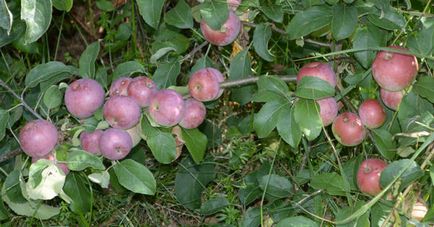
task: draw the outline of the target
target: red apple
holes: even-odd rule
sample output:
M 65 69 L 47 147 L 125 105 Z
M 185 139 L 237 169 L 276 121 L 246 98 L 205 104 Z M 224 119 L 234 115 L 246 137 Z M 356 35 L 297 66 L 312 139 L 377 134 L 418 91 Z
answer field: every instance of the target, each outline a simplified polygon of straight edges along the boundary
M 323 99 L 322 99 L 315 101 L 319 104 L 320 110 L 320 116 L 322 120 L 323 125 L 326 126 L 330 125 L 334 120 L 337 116 L 338 112 L 338 105 L 335 98 L 331 97 Z
M 79 79 L 70 84 L 65 93 L 64 99 L 67 110 L 74 116 L 81 119 L 89 117 L 99 108 L 101 107 L 104 102 L 104 91 L 101 85 L 97 81 L 90 79 Z
M 231 10 L 229 10 L 229 14 L 227 19 L 219 30 L 215 30 L 208 26 L 203 18 L 201 22 L 200 26 L 202 33 L 207 41 L 211 43 L 212 44 L 219 46 L 225 46 L 231 43 L 235 40 L 239 33 L 241 29 L 241 24 L 240 20 L 236 14 Z
M 99 146 L 99 141 L 103 132 L 102 130 L 96 130 L 92 132 L 82 132 L 80 135 L 80 142 L 83 150 L 87 151 L 87 152 L 99 155 L 101 154 Z
M 133 98 L 141 107 L 145 107 L 149 106 L 150 98 L 151 97 L 153 93 L 157 91 L 157 87 L 155 83 L 149 78 L 144 76 L 140 76 L 135 78 L 129 83 L 128 90 L 127 89 L 128 96 Z
M 122 159 L 128 155 L 132 148 L 132 140 L 130 136 L 126 131 L 121 129 L 110 128 L 105 130 L 102 135 L 99 143 L 101 152 L 103 156 L 110 160 L 117 160 Z
M 307 64 L 306 64 L 302 67 L 297 75 L 297 82 L 299 82 L 303 77 L 308 76 L 316 77 L 323 80 L 327 81 L 332 87 L 336 87 L 336 75 L 332 68 L 329 64 L 321 62 L 312 62 Z
M 184 128 L 189 129 L 196 128 L 205 120 L 206 112 L 206 108 L 204 104 L 194 99 L 190 98 L 185 101 L 185 112 L 183 117 L 179 125 Z
M 53 150 L 57 143 L 58 137 L 58 133 L 56 127 L 52 123 L 45 120 L 34 120 L 29 122 L 20 130 L 19 139 L 20 144 L 23 151 L 28 155 L 32 157 L 43 157 L 50 153 Z
M 120 77 L 112 83 L 110 88 L 109 91 L 109 95 L 112 96 L 127 96 L 128 94 L 128 87 L 132 79 L 128 77 Z
M 355 146 L 361 143 L 365 139 L 366 135 L 366 130 L 363 125 L 358 115 L 350 112 L 344 112 L 336 117 L 332 125 L 332 130 L 334 135 L 338 142 L 345 146 Z
M 363 161 L 360 166 L 357 173 L 357 184 L 361 192 L 374 196 L 381 192 L 380 180 L 381 172 L 387 167 L 387 163 L 380 159 L 368 159 Z
M 138 104 L 131 97 L 123 96 L 113 96 L 108 99 L 104 105 L 103 110 L 103 115 L 106 121 L 114 128 L 128 129 L 132 127 L 138 123 L 140 119 L 141 114 L 141 110 Z
M 209 68 L 204 68 L 199 70 L 192 74 L 189 80 L 188 86 L 189 90 L 191 96 L 197 100 L 202 102 L 211 101 L 217 99 L 223 93 L 223 89 L 220 88 L 220 83 L 224 81 L 224 78 L 220 71 L 216 69 L 208 67 Z
M 380 91 L 380 96 L 384 104 L 385 105 L 391 109 L 393 110 L 397 110 L 400 103 L 401 103 L 402 99 L 404 96 L 404 91 L 397 91 L 395 92 L 386 90 L 381 88 Z
M 361 120 L 364 125 L 368 128 L 372 129 L 380 127 L 385 122 L 386 118 L 386 114 L 383 108 L 377 100 L 373 99 L 366 99 L 360 106 L 358 112 Z
M 412 55 L 402 54 L 384 51 L 380 51 L 376 56 L 372 66 L 372 73 L 373 77 L 380 87 L 390 91 L 398 91 L 402 90 L 410 85 L 414 80 L 417 74 L 418 68 L 418 62 L 416 57 Z M 388 48 L 392 48 L 398 50 L 407 51 L 407 49 L 402 47 L 396 46 L 391 46 Z
M 165 89 L 156 92 L 151 98 L 149 110 L 150 117 L 158 124 L 162 126 L 170 127 L 175 125 L 179 123 L 184 115 L 184 101 L 182 96 L 174 90 Z

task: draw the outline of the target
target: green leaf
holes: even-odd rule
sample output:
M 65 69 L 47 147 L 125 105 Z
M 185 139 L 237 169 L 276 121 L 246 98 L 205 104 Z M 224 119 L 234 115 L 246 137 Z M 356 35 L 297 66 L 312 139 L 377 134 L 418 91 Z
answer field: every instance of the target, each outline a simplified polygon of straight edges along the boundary
M 57 10 L 69 12 L 72 8 L 73 4 L 73 0 L 52 0 L 52 3 L 53 5 Z
M 292 217 L 286 218 L 280 221 L 276 226 L 277 227 L 316 227 L 320 225 L 310 219 L 303 216 L 294 216 L 296 217 Z
M 225 23 L 228 18 L 229 14 L 228 7 L 226 1 L 205 0 L 205 2 L 200 5 L 200 13 L 202 17 L 205 21 L 208 26 L 214 30 L 220 30 L 221 26 Z
M 70 170 L 77 171 L 81 171 L 87 168 L 93 168 L 99 170 L 104 170 L 105 168 L 100 157 L 98 157 L 95 155 L 82 150 L 76 149 L 71 149 L 72 151 L 68 153 L 67 164 L 67 165 Z
M 26 192 L 31 199 L 36 200 L 50 200 L 52 199 L 61 193 L 65 182 L 65 175 L 62 170 L 51 161 L 42 159 L 41 159 L 31 165 L 29 171 L 29 179 L 26 185 Z
M 172 60 L 166 63 L 162 63 L 158 65 L 157 70 L 154 72 L 153 79 L 156 84 L 159 88 L 166 88 L 176 84 L 176 82 L 177 78 L 180 73 L 181 69 L 181 63 L 178 58 L 173 58 Z
M 229 80 L 236 80 L 244 78 L 250 77 L 252 73 L 251 70 L 251 63 L 247 49 L 238 53 L 232 60 L 230 64 L 229 75 Z M 249 86 L 244 86 L 240 88 L 235 88 L 231 89 L 231 100 L 235 101 L 243 105 L 251 101 L 252 99 L 252 94 L 254 93 L 255 85 L 247 85 Z
M 203 215 L 208 216 L 214 214 L 218 212 L 224 208 L 230 205 L 229 201 L 225 198 L 227 197 L 220 196 L 210 199 L 202 204 L 200 209 L 199 212 Z
M 355 31 L 358 20 L 358 15 L 357 8 L 354 6 L 343 4 L 338 4 L 333 7 L 333 18 L 331 24 L 331 30 L 332 34 L 336 41 L 337 40 L 341 40 L 350 37 L 353 32 Z
M 54 85 L 53 85 L 46 90 L 44 95 L 43 100 L 44 104 L 50 109 L 56 108 L 60 106 L 62 102 L 63 95 L 59 89 L 58 86 Z
M 297 88 L 295 94 L 299 97 L 309 99 L 315 99 L 313 100 L 321 99 L 333 96 L 335 92 L 335 89 L 326 81 L 316 77 L 308 76 L 306 76 L 301 79 L 297 85 Z
M 346 207 L 338 210 L 336 214 L 336 220 L 340 221 L 345 219 L 349 217 L 366 204 L 364 201 L 359 200 L 352 207 Z M 349 227 L 358 226 L 367 227 L 371 226 L 370 223 L 369 217 L 370 217 L 370 211 L 366 212 L 362 215 L 357 218 L 353 221 L 349 223 L 345 224 L 336 225 L 336 227 Z
M 291 40 L 296 39 L 300 37 L 305 36 L 326 26 L 329 25 L 332 19 L 332 11 L 330 7 L 322 5 L 323 6 L 314 6 L 304 11 L 298 12 L 291 21 L 288 25 L 286 30 Z
M 90 180 L 95 183 L 99 184 L 102 188 L 108 188 L 110 181 L 110 174 L 107 172 L 109 171 L 101 171 L 103 172 L 98 172 L 92 173 L 88 175 L 89 180 Z
M 306 99 L 299 99 L 294 106 L 294 118 L 296 123 L 298 123 L 299 127 L 308 140 L 313 140 L 319 136 L 321 132 L 322 128 L 322 122 L 319 113 L 319 106 L 314 100 Z
M 207 139 L 206 135 L 199 131 L 197 128 L 193 129 L 186 129 L 182 128 L 182 138 L 184 141 L 186 146 L 194 161 L 198 164 L 203 160 L 207 146 L 208 139 Z
M 7 3 L 4 1 L 6 0 L 0 0 L 0 28 L 4 28 L 2 29 L 6 30 L 7 34 L 10 34 L 12 27 L 13 21 L 13 17 L 12 13 L 9 9 Z
M 249 207 L 246 212 L 243 216 L 242 220 L 241 227 L 256 227 L 260 225 L 261 223 L 261 217 L 260 208 L 258 207 Z
M 275 22 L 280 23 L 283 21 L 283 12 L 282 7 L 278 2 L 269 0 L 260 0 L 260 10 L 269 18 Z
M 191 40 L 178 31 L 177 30 L 173 30 L 167 27 L 163 26 L 162 25 L 154 37 L 154 41 L 155 40 L 152 44 L 152 46 L 151 51 L 154 53 L 158 50 L 163 48 L 172 47 L 176 49 L 176 54 L 181 54 L 188 50 L 188 48 L 191 42 Z
M 415 84 L 413 86 L 413 91 L 418 95 L 427 99 L 432 103 L 434 103 L 434 78 L 430 76 L 423 76 L 419 77 Z
M 370 22 L 381 28 L 388 30 L 393 30 L 403 28 L 405 25 L 406 21 L 403 15 L 399 14 L 396 9 L 389 5 L 390 6 L 384 7 L 380 10 L 373 8 L 372 12 L 367 17 Z
M 434 113 L 434 108 L 433 104 L 417 95 L 412 91 L 411 92 L 404 96 L 399 106 L 398 117 L 399 122 L 404 131 L 413 123 L 415 117 L 421 115 L 426 112 L 433 113 Z
M 371 132 L 374 144 L 381 155 L 385 158 L 391 161 L 394 157 L 396 152 L 396 145 L 394 141 L 393 142 L 393 137 L 391 133 L 388 130 L 384 129 L 373 129 L 375 130 L 371 130 Z
M 264 192 L 266 189 L 266 194 L 272 197 L 277 198 L 282 198 L 289 197 L 292 193 L 292 185 L 290 181 L 286 178 L 275 174 L 270 174 L 272 175 L 267 175 L 263 176 L 258 180 L 259 186 Z
M 127 61 L 129 62 L 125 62 L 118 65 L 113 72 L 112 79 L 112 81 L 114 81 L 119 78 L 122 77 L 129 77 L 135 73 L 145 73 L 145 69 L 143 66 L 143 65 L 136 61 Z
M 382 171 L 380 178 L 380 183 L 383 188 L 390 184 L 401 170 L 408 167 L 404 173 L 400 176 L 399 180 L 400 184 L 399 186 L 399 190 L 402 190 L 412 183 L 414 181 L 420 177 L 423 176 L 423 172 L 420 167 L 415 161 L 408 159 L 403 159 L 392 162 Z
M 185 157 L 179 164 L 178 170 L 176 174 L 175 183 L 175 195 L 178 201 L 184 206 L 189 209 L 196 209 L 200 207 L 201 203 L 201 196 L 202 192 L 207 184 L 214 180 L 215 176 L 215 165 L 210 162 L 204 162 L 199 165 L 195 164 L 191 159 Z
M 157 160 L 157 161 L 161 163 L 166 164 L 170 163 L 175 160 L 176 156 L 176 144 L 174 136 L 169 132 L 163 131 L 162 129 L 158 128 L 152 126 L 146 116 L 143 116 L 141 122 L 142 134 L 142 138 L 146 141 L 152 153 Z
M 434 26 L 432 26 L 428 28 L 423 28 L 421 29 L 416 33 L 410 35 L 407 41 L 407 45 L 410 50 L 410 51 L 421 54 L 422 55 L 428 56 L 432 53 L 434 46 Z
M 122 186 L 133 192 L 148 195 L 154 195 L 156 191 L 156 182 L 154 177 L 152 173 L 143 165 L 131 159 L 126 159 L 112 166 L 119 182 Z
M 282 139 L 292 147 L 294 148 L 298 147 L 299 143 L 301 139 L 302 133 L 298 125 L 295 121 L 294 112 L 294 108 L 285 108 L 281 113 L 277 125 L 277 130 Z
M 386 45 L 386 38 L 385 40 L 386 35 L 383 30 L 371 25 L 366 26 L 368 27 L 361 27 L 357 28 L 356 32 L 353 38 L 353 49 L 363 49 L 374 48 Z M 376 55 L 376 51 L 360 51 L 353 54 L 356 58 L 364 68 L 369 68 Z
M 165 47 L 160 49 L 151 56 L 150 61 L 152 64 L 156 64 L 158 60 L 164 56 L 165 55 L 172 51 L 176 51 L 177 50 L 173 47 Z
M 2 197 L 0 197 L 0 221 L 3 221 L 9 219 L 9 213 L 5 206 L 4 205 Z
M 83 215 L 91 211 L 92 207 L 93 197 L 92 199 L 92 194 L 90 190 L 90 186 L 89 186 L 85 177 L 83 177 L 81 173 L 72 171 L 66 176 L 66 180 L 63 189 L 66 195 L 68 195 L 72 200 L 70 204 L 70 208 L 74 213 Z
M 50 81 L 54 80 L 59 77 L 63 77 L 62 78 L 66 75 L 70 75 L 78 73 L 75 67 L 71 66 L 67 66 L 62 63 L 62 62 L 55 61 L 51 61 L 44 64 L 40 64 L 30 70 L 25 79 L 25 85 L 28 87 L 34 87 L 41 83 L 46 81 Z
M 81 77 L 86 78 L 95 78 L 95 62 L 100 50 L 100 45 L 98 41 L 94 42 L 88 46 L 87 47 L 80 57 L 79 62 L 79 73 Z
M 267 137 L 276 126 L 278 122 L 281 115 L 281 113 L 285 111 L 285 109 L 289 109 L 290 105 L 288 102 L 286 102 L 279 100 L 275 100 L 277 101 L 268 102 L 264 105 L 262 107 L 260 111 L 254 115 L 254 119 L 253 126 L 258 135 L 259 138 L 263 138 Z
M 20 21 L 16 20 L 13 23 L 13 25 L 10 33 L 8 35 L 8 32 L 6 30 L 0 29 L 0 48 L 9 44 L 18 39 L 22 37 L 22 35 L 25 31 L 25 23 L 19 20 Z
M 14 170 L 10 172 L 5 181 L 2 188 L 2 196 L 3 200 L 8 206 L 12 210 L 17 214 L 30 217 L 34 217 L 38 219 L 45 220 L 52 218 L 60 213 L 60 208 L 56 207 L 49 206 L 41 202 L 43 201 L 27 201 L 23 196 L 21 189 L 20 182 L 24 181 L 19 170 Z
M 98 9 L 100 9 L 107 12 L 110 12 L 115 10 L 115 8 L 112 2 L 108 0 L 97 0 L 96 2 L 96 7 L 97 5 Z
M 285 98 L 285 99 L 289 98 L 289 90 L 287 84 L 283 81 L 277 77 L 271 76 L 264 76 L 260 77 L 257 83 L 258 87 L 258 92 L 253 99 L 257 102 L 269 102 L 274 101 L 277 99 Z
M 193 20 L 191 8 L 184 0 L 180 0 L 174 8 L 167 12 L 165 16 L 165 21 L 168 25 L 169 24 L 178 28 L 185 29 L 194 27 L 193 26 Z
M 40 38 L 48 29 L 51 22 L 52 14 L 52 5 L 51 0 L 40 1 L 36 0 L 21 0 L 21 19 L 25 21 L 27 27 L 24 38 L 26 44 L 34 42 Z
M 6 128 L 8 127 L 9 118 L 10 118 L 9 112 L 1 108 L 0 109 L 0 142 L 4 137 L 6 132 Z
M 265 60 L 270 62 L 274 60 L 274 56 L 272 55 L 268 49 L 268 43 L 271 37 L 272 33 L 271 28 L 269 25 L 264 24 L 260 24 L 255 27 L 253 37 L 253 46 L 255 50 L 255 51 L 259 56 Z
M 345 196 L 346 192 L 350 192 L 350 190 L 349 185 L 345 184 L 344 179 L 338 174 L 334 172 L 330 173 L 326 173 L 318 174 L 313 175 L 310 184 L 312 188 L 317 189 L 321 189 L 326 190 L 328 194 L 332 195 L 336 195 Z
M 160 20 L 161 13 L 164 5 L 165 0 L 137 0 L 137 4 L 139 9 L 139 12 L 142 17 L 148 25 L 149 25 L 155 29 L 157 29 L 159 24 Z

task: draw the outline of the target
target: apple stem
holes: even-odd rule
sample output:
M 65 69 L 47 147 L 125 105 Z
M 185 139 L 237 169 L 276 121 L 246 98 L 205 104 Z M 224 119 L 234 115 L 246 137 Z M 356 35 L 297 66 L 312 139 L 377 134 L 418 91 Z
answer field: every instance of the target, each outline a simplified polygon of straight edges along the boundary
M 16 93 L 1 79 L 0 80 L 0 86 L 4 88 L 16 98 L 21 102 L 22 106 L 35 116 L 35 117 L 39 119 L 44 119 L 36 112 L 26 103 L 22 97 L 21 97 Z
M 237 80 L 227 81 L 220 83 L 220 88 L 224 89 L 225 88 L 238 87 L 240 86 L 252 84 L 257 82 L 261 77 L 255 77 L 251 76 L 249 77 Z M 296 76 L 292 75 L 287 75 L 285 76 L 280 76 L 279 78 L 284 81 L 287 82 L 295 82 L 296 80 Z

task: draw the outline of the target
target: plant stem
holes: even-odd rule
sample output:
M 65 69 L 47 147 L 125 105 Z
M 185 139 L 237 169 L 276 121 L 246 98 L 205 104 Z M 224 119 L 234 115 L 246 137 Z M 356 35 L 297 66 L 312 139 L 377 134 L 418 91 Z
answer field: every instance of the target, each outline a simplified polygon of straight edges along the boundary
M 24 108 L 26 109 L 33 114 L 36 118 L 40 119 L 44 119 L 36 112 L 26 103 L 22 97 L 21 97 L 10 88 L 4 81 L 0 79 L 0 86 L 4 88 L 16 98 L 20 101 Z
M 226 88 L 237 87 L 250 84 L 256 83 L 259 79 L 261 77 L 257 77 L 251 76 L 246 78 L 237 80 L 227 81 L 220 83 L 220 88 Z M 286 75 L 284 76 L 280 76 L 279 78 L 284 81 L 287 82 L 292 82 L 296 81 L 296 76 L 292 75 Z

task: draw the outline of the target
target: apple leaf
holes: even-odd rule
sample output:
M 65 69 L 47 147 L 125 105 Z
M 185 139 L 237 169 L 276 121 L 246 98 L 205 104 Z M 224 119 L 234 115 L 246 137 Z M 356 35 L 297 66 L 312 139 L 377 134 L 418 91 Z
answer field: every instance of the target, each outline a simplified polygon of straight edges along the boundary
M 427 99 L 432 103 L 434 103 L 434 78 L 430 76 L 422 76 L 418 78 L 416 83 L 413 86 L 413 92 Z
M 142 17 L 147 24 L 156 29 L 157 29 L 160 22 L 160 18 L 161 14 L 164 4 L 165 0 L 137 0 L 137 4 L 139 9 L 139 12 Z
M 164 18 L 166 23 L 176 27 L 179 28 L 183 29 L 192 28 L 193 26 L 193 21 L 192 12 L 190 7 L 184 0 L 180 0 L 173 9 L 172 9 L 166 13 L 165 18 Z
M 175 160 L 176 156 L 176 144 L 174 136 L 169 132 L 165 131 L 162 129 L 155 127 L 153 127 L 146 116 L 144 116 L 141 121 L 142 137 L 147 143 L 153 155 L 158 162 L 166 164 L 170 163 Z
M 275 100 L 277 101 L 268 102 L 262 106 L 261 110 L 257 113 L 254 115 L 254 119 L 253 126 L 256 131 L 258 135 L 258 137 L 262 138 L 267 137 L 276 126 L 278 122 L 282 112 L 285 111 L 286 108 L 289 109 L 290 105 L 289 103 L 281 100 Z
M 298 12 L 292 19 L 288 25 L 286 29 L 287 33 L 288 33 L 291 40 L 307 35 L 324 27 L 330 24 L 332 17 L 332 11 L 330 7 L 324 5 L 320 6 L 314 6 L 306 10 Z
M 326 190 L 328 194 L 332 195 L 336 195 L 345 196 L 347 192 L 350 192 L 350 188 L 348 184 L 346 184 L 342 176 L 334 172 L 330 173 L 327 173 L 317 174 L 313 176 L 312 177 L 310 184 L 312 188 L 317 189 L 321 189 Z
M 414 181 L 420 177 L 423 176 L 423 172 L 420 167 L 415 161 L 408 159 L 403 159 L 392 162 L 382 171 L 380 178 L 380 183 L 383 188 L 387 186 L 390 182 L 392 182 L 402 169 L 407 168 L 404 172 L 400 177 L 400 182 L 399 189 L 402 190 L 412 183 Z
M 52 16 L 52 5 L 51 0 L 37 1 L 39 0 L 21 0 L 21 19 L 26 22 L 26 30 L 24 38 L 24 42 L 27 44 L 32 43 L 39 39 L 48 29 L 51 22 Z
M 272 55 L 268 49 L 268 44 L 272 34 L 271 27 L 268 25 L 264 24 L 260 24 L 255 27 L 253 37 L 253 46 L 255 51 L 259 56 L 265 60 L 270 62 L 273 61 L 274 56 Z
M 100 45 L 98 41 L 91 43 L 85 50 L 84 50 L 79 59 L 79 73 L 81 77 L 86 78 L 91 78 L 91 79 L 95 78 L 95 62 L 100 51 Z
M 295 121 L 294 114 L 294 108 L 288 109 L 290 108 L 285 108 L 282 112 L 279 118 L 277 125 L 277 130 L 282 139 L 292 147 L 294 148 L 298 147 L 299 143 L 301 139 L 302 133 L 298 125 Z
M 319 106 L 314 100 L 306 99 L 300 99 L 295 103 L 294 110 L 294 116 L 295 122 L 297 122 L 301 130 L 308 140 L 313 140 L 319 136 L 321 132 L 322 128 L 322 121 L 319 114 Z
M 205 0 L 200 6 L 200 13 L 202 17 L 205 21 L 208 26 L 214 30 L 219 30 L 226 21 L 228 19 L 229 13 L 228 6 L 226 2 L 226 1 Z
M 195 163 L 199 164 L 203 159 L 206 151 L 208 139 L 207 139 L 206 135 L 199 131 L 197 128 L 193 129 L 186 129 L 182 128 L 182 138 L 185 142 L 185 144 Z
M 152 173 L 143 165 L 131 159 L 127 159 L 115 164 L 113 168 L 119 182 L 122 186 L 133 192 L 148 195 L 154 195 L 156 191 L 156 182 L 154 177 Z
M 68 154 L 67 161 L 67 165 L 70 170 L 77 171 L 81 171 L 87 168 L 93 168 L 99 170 L 103 170 L 106 168 L 103 164 L 102 158 L 88 152 L 79 149 L 73 148 Z
M 358 19 L 358 14 L 357 9 L 355 6 L 343 4 L 336 4 L 333 8 L 333 18 L 331 24 L 331 30 L 332 34 L 336 41 L 337 40 L 341 40 L 350 37 L 353 32 L 354 32 L 357 25 Z
M 298 227 L 300 226 L 319 227 L 319 224 L 306 217 L 302 216 L 296 216 L 292 217 L 286 218 L 280 221 L 276 226 L 277 227 Z
M 66 177 L 65 184 L 63 188 L 65 194 L 71 198 L 70 208 L 74 213 L 81 214 L 85 214 L 92 210 L 92 195 L 90 189 L 90 187 L 87 182 L 88 182 L 86 178 L 80 173 L 72 171 Z
M 296 89 L 295 94 L 299 97 L 309 99 L 315 99 L 313 100 L 321 99 L 333 96 L 335 92 L 334 88 L 326 81 L 316 77 L 308 76 L 304 76 L 299 82 Z

